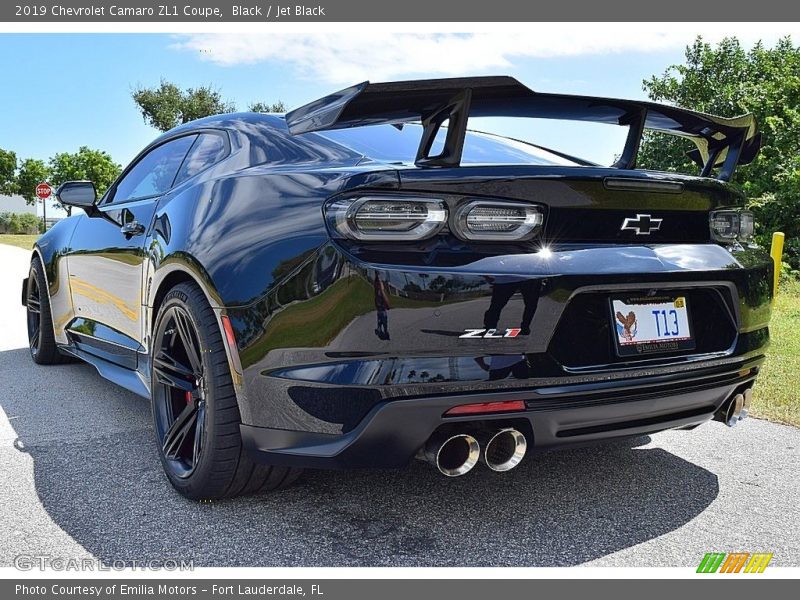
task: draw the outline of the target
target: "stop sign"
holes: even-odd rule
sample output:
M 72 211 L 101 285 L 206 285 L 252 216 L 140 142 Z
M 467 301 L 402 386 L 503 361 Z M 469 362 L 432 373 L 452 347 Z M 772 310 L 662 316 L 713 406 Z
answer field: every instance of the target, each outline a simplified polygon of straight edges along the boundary
M 35 192 L 37 197 L 41 199 L 46 199 L 51 195 L 52 191 L 50 187 L 47 183 L 40 183 L 36 186 L 36 190 Z

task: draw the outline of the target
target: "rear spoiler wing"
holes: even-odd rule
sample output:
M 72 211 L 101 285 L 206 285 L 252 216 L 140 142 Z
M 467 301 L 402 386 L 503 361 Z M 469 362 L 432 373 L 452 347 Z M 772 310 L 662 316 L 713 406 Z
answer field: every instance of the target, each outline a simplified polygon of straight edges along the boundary
M 459 166 L 469 117 L 529 117 L 584 121 L 629 126 L 629 134 L 622 154 L 613 167 L 633 170 L 644 129 L 685 137 L 693 141 L 696 148 L 688 154 L 702 169 L 702 176 L 710 176 L 715 168 L 719 168 L 718 179 L 729 180 L 736 166 L 752 162 L 760 147 L 761 139 L 752 114 L 725 118 L 652 102 L 571 95 L 536 93 L 512 77 L 498 76 L 424 80 L 384 83 L 363 82 L 312 102 L 287 113 L 286 120 L 290 133 L 297 134 L 378 124 L 399 124 L 422 121 L 423 131 L 415 162 L 419 166 Z M 430 154 L 436 134 L 445 122 L 449 122 L 443 152 L 434 156 Z

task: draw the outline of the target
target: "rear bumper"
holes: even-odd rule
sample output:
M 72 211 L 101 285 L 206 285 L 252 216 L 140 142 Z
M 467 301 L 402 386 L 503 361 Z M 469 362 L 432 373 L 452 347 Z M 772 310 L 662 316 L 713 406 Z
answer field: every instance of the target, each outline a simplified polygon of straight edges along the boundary
M 335 245 L 323 246 L 294 268 L 291 275 L 256 303 L 226 310 L 234 329 L 241 365 L 237 386 L 245 446 L 267 463 L 313 467 L 390 467 L 404 465 L 439 426 L 458 421 L 442 416 L 452 405 L 508 399 L 527 401 L 526 411 L 484 418 L 511 420 L 529 431 L 534 449 L 589 442 L 702 423 L 741 386 L 751 384 L 768 343 L 772 268 L 771 260 L 758 249 L 735 251 L 711 244 L 646 246 L 554 247 L 547 257 L 530 254 L 492 256 L 452 267 L 374 262 L 381 256 L 356 256 Z M 623 357 L 615 352 L 611 298 L 626 294 L 686 297 L 695 345 L 693 349 Z M 463 339 L 466 329 L 481 328 L 518 329 L 519 336 Z M 389 297 L 389 310 L 378 299 L 380 286 Z
M 401 399 L 379 403 L 349 432 L 337 435 L 314 432 L 305 432 L 241 425 L 244 446 L 256 460 L 274 465 L 317 468 L 396 468 L 406 465 L 439 427 L 473 427 L 479 424 L 499 427 L 511 423 L 526 433 L 534 450 L 543 450 L 566 445 L 584 444 L 695 425 L 708 421 L 728 398 L 752 385 L 764 357 L 758 357 L 747 361 L 674 373 L 618 381 L 544 387 L 535 389 L 476 394 L 445 395 L 427 398 Z M 483 416 L 445 417 L 446 410 L 461 404 L 525 399 L 526 411 Z

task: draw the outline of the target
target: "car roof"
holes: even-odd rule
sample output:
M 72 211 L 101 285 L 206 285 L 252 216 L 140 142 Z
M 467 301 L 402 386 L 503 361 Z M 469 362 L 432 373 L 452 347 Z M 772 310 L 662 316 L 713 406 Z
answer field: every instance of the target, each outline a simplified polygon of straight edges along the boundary
M 289 134 L 283 114 L 273 113 L 243 112 L 236 113 L 228 113 L 209 116 L 187 122 L 165 132 L 159 139 L 171 137 L 183 133 L 210 128 L 222 128 L 240 131 L 244 133 L 251 132 L 254 126 L 268 127 L 281 130 Z
M 273 138 L 277 135 L 287 139 L 313 137 L 313 144 L 322 144 L 328 148 L 332 144 L 341 149 L 362 157 L 368 157 L 377 162 L 383 162 L 381 158 L 362 148 L 354 147 L 345 140 L 335 139 L 315 133 L 301 134 L 293 137 L 290 133 L 283 113 L 239 112 L 214 115 L 191 121 L 169 130 L 150 144 L 148 149 L 176 136 L 209 129 L 223 129 L 235 131 L 255 142 L 254 138 Z M 493 139 L 498 142 L 510 145 L 530 145 L 533 149 L 535 146 L 523 141 L 496 134 L 470 130 L 470 133 Z M 561 155 L 571 160 L 580 162 L 582 160 Z M 380 128 L 391 128 L 391 125 L 379 125 Z M 554 152 L 541 148 L 549 153 Z

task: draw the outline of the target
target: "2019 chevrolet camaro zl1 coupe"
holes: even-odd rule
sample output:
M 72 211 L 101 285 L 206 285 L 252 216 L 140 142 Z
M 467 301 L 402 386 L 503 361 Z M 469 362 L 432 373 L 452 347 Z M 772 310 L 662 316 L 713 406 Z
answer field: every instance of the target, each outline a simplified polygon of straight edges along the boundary
M 38 240 L 22 290 L 33 360 L 43 365 L 74 356 L 94 365 L 102 376 L 151 400 L 158 450 L 169 481 L 188 498 L 215 498 L 278 488 L 292 482 L 301 467 L 401 467 L 415 457 L 427 459 L 446 476 L 464 475 L 478 463 L 497 472 L 509 471 L 534 451 L 674 428 L 688 429 L 714 418 L 732 426 L 745 416 L 768 338 L 773 266 L 770 257 L 752 241 L 754 223 L 740 192 L 728 182 L 736 166 L 753 160 L 761 142 L 752 117 L 722 118 L 647 102 L 536 93 L 510 77 L 484 77 L 356 85 L 283 115 L 247 113 L 213 116 L 178 126 L 145 147 L 99 200 L 91 182 L 65 182 L 56 193 L 61 202 L 84 211 L 59 223 Z M 484 117 L 590 122 L 627 127 L 626 141 L 613 165 L 604 166 L 539 145 L 476 131 L 467 121 Z M 694 141 L 695 176 L 636 169 L 640 141 L 646 129 Z

